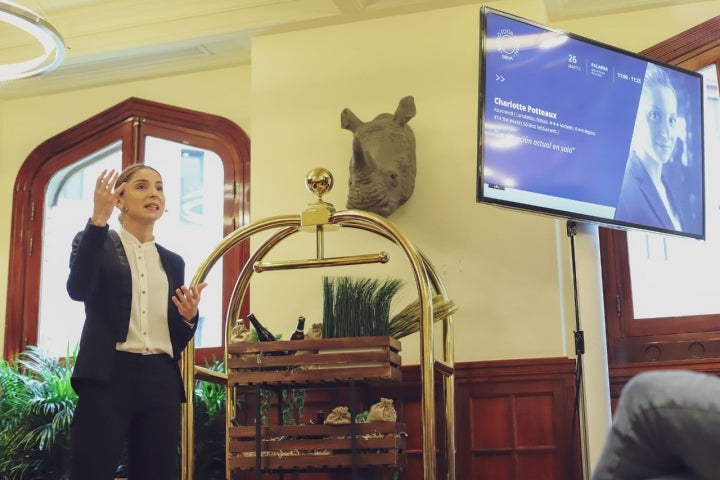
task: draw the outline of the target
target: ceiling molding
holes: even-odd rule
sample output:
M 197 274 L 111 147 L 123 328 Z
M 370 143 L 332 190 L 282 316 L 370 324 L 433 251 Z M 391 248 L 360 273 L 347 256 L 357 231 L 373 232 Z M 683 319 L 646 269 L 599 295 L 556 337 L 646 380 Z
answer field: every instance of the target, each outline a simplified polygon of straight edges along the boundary
M 549 20 L 554 22 L 580 18 L 608 15 L 627 12 L 688 4 L 693 3 L 700 3 L 704 0 L 545 0 Z
M 170 9 L 168 0 L 17 0 L 22 4 L 38 10 L 63 36 L 67 45 L 65 62 L 53 71 L 39 76 L 0 84 L 0 100 L 47 94 L 62 91 L 210 69 L 249 64 L 252 38 L 260 34 L 284 32 L 465 5 L 479 6 L 478 0 L 172 0 Z M 547 8 L 549 22 L 691 3 L 717 2 L 719 0 L 537 0 L 539 6 Z M 0 27 L 0 63 L 17 57 L 31 47 L 24 39 L 6 36 Z M 503 5 L 500 1 L 486 0 L 491 5 Z

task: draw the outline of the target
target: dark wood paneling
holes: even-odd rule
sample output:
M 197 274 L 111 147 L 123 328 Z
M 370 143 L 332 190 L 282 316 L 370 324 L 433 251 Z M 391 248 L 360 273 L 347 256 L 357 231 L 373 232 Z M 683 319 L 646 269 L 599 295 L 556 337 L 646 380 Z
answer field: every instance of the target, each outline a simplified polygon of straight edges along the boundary
M 455 375 L 456 441 L 456 480 L 577 480 L 582 478 L 577 430 L 573 431 L 573 411 L 575 400 L 575 361 L 565 358 L 534 359 L 462 363 L 456 365 Z M 362 395 L 365 407 L 382 397 L 393 398 L 400 419 L 407 424 L 407 466 L 400 474 L 401 480 L 419 480 L 424 477 L 422 455 L 423 437 L 420 375 L 418 366 L 407 366 L 403 369 L 403 383 L 398 385 L 374 385 Z M 341 401 L 342 389 L 313 390 L 308 393 L 304 422 L 314 417 L 318 409 L 329 411 Z M 436 411 L 437 479 L 447 478 L 444 444 L 444 408 L 437 381 Z M 286 480 L 317 480 L 350 478 L 347 474 L 316 473 L 285 473 Z M 377 472 L 376 478 L 384 478 Z M 269 475 L 262 478 L 278 478 Z
M 457 478 L 470 478 L 480 480 L 512 479 L 517 480 L 554 480 L 582 478 L 577 453 L 577 436 L 572 429 L 575 385 L 575 364 L 573 360 L 555 358 L 473 363 L 460 365 L 456 389 L 457 454 L 458 464 Z M 571 465 L 574 465 L 575 475 L 571 476 Z M 470 428 L 460 428 L 462 424 Z

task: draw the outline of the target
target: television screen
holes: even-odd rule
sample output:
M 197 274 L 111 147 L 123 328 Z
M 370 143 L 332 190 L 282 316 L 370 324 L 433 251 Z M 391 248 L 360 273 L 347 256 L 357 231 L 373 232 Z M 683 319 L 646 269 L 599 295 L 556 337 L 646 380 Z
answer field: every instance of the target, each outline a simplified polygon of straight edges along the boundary
M 481 56 L 479 102 L 479 131 L 477 201 L 576 220 L 582 220 L 623 229 L 634 228 L 701 239 L 705 239 L 703 157 L 703 91 L 701 74 L 657 62 L 629 52 L 486 7 L 481 7 Z

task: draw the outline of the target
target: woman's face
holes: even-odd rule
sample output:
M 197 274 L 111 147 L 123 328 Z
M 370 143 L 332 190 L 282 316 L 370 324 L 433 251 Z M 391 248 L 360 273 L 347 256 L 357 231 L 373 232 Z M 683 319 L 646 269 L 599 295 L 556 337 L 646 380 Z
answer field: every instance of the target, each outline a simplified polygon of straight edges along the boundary
M 124 214 L 124 222 L 130 220 L 142 223 L 153 222 L 162 216 L 165 208 L 165 199 L 162 180 L 158 173 L 151 169 L 147 168 L 142 168 L 132 173 L 126 185 L 118 202 L 118 206 Z
M 640 124 L 644 131 L 643 140 L 640 146 L 647 156 L 659 163 L 664 164 L 670 159 L 674 149 L 677 137 L 676 127 L 677 121 L 677 100 L 673 89 L 664 86 L 654 85 L 644 90 L 641 96 L 639 108 Z

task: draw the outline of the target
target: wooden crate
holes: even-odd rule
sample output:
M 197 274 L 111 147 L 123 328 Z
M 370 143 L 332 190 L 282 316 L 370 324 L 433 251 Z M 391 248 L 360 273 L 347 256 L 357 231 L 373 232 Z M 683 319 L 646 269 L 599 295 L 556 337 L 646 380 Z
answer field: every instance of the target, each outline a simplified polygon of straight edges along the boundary
M 265 426 L 261 427 L 261 470 L 304 470 L 337 468 L 368 467 L 400 468 L 405 466 L 406 431 L 405 424 L 396 422 L 376 422 L 351 425 L 311 425 Z M 257 468 L 256 455 L 256 426 L 229 427 L 228 464 L 230 469 L 252 470 Z M 353 450 L 352 438 L 353 430 L 355 434 L 355 445 Z
M 228 345 L 228 383 L 235 386 L 264 384 L 277 385 L 288 385 L 339 382 L 352 380 L 363 381 L 401 381 L 401 371 L 400 342 L 392 337 L 361 337 L 268 342 L 242 342 Z M 294 354 L 284 354 L 287 352 L 298 352 Z

